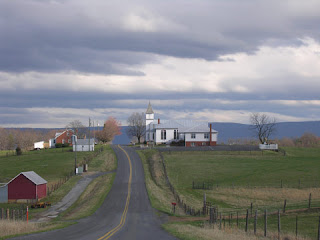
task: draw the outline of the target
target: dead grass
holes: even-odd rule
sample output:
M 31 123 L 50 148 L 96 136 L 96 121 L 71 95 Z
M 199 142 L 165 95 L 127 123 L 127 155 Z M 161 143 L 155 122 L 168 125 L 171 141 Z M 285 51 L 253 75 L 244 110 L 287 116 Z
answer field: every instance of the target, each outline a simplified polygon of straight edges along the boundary
M 0 220 L 0 237 L 8 236 L 9 235 L 13 235 L 31 232 L 38 231 L 42 230 L 42 224 L 36 223 L 30 223 L 32 222 L 27 223 L 26 221 L 22 221 L 4 220 Z
M 224 209 L 233 208 L 238 208 L 236 209 L 247 208 L 252 202 L 254 206 L 270 206 L 268 207 L 277 206 L 282 206 L 284 201 L 287 200 L 287 206 L 291 205 L 300 204 L 304 203 L 307 204 L 309 198 L 309 194 L 312 193 L 312 199 L 320 200 L 320 193 L 319 188 L 306 188 L 302 189 L 288 188 L 243 188 L 245 187 L 225 188 L 222 187 L 211 190 L 197 190 L 189 191 L 180 192 L 180 196 L 190 205 L 198 209 L 200 209 L 203 205 L 202 196 L 205 191 L 208 201 L 224 203 Z
M 312 198 L 316 199 L 320 199 L 320 192 L 318 188 L 301 189 L 285 188 L 229 188 L 219 188 L 211 191 L 207 191 L 207 197 L 215 199 L 221 201 L 234 206 L 241 207 L 248 207 L 252 203 L 257 206 L 271 206 L 277 204 L 282 204 L 286 198 L 287 202 L 292 204 L 307 201 L 311 192 Z
M 209 240 L 213 239 L 218 240 L 226 240 L 224 239 L 233 240 L 245 240 L 268 239 L 278 239 L 278 235 L 275 233 L 270 233 L 268 238 L 263 238 L 263 232 L 258 232 L 256 236 L 251 233 L 246 233 L 242 230 L 235 228 L 227 228 L 227 226 L 224 230 L 220 230 L 216 227 L 214 229 L 208 225 L 203 226 L 205 227 L 200 227 L 189 224 L 173 223 L 169 223 L 164 225 L 165 230 L 169 231 L 171 233 L 176 236 L 180 239 L 189 240 Z M 297 238 L 293 235 L 284 235 L 280 238 L 286 240 L 306 240 L 309 238 L 305 238 L 299 237 Z

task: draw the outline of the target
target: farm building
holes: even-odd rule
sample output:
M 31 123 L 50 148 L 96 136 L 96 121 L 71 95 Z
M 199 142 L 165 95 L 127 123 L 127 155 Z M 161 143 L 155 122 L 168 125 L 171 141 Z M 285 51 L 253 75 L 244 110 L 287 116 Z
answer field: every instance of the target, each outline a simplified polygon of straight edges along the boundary
M 75 138 L 75 143 L 73 143 L 73 151 L 94 151 L 94 147 L 95 143 L 94 145 L 95 142 L 93 138 L 91 139 L 79 139 Z
M 7 189 L 8 202 L 20 202 L 35 201 L 44 197 L 46 197 L 47 193 L 47 181 L 45 180 L 33 171 L 28 171 L 30 172 L 22 172 L 15 177 L 5 185 Z M 5 193 L 5 191 L 2 192 Z

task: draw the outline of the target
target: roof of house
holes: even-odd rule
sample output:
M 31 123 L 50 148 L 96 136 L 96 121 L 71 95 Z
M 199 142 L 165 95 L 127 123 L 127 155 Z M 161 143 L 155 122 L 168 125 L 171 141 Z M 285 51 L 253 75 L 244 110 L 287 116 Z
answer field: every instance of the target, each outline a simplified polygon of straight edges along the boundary
M 76 144 L 79 145 L 93 145 L 94 143 L 94 139 L 92 138 L 93 139 L 88 140 L 90 139 L 77 139 Z
M 154 113 L 150 102 L 149 100 L 149 104 L 147 109 L 146 114 L 153 114 Z
M 65 131 L 58 133 L 58 131 L 55 135 L 55 139 L 62 135 L 64 133 L 68 131 L 70 131 L 75 132 L 71 129 L 66 129 Z
M 200 124 L 193 127 L 189 128 L 183 131 L 186 133 L 206 133 L 210 132 L 210 126 L 209 128 L 208 123 L 204 124 Z M 213 129 L 212 130 L 213 133 L 217 133 L 217 131 Z
M 157 124 L 153 127 L 156 129 L 179 129 L 177 130 L 181 133 L 186 132 L 186 133 L 193 132 L 210 132 L 210 128 L 207 122 L 197 122 L 190 120 L 168 120 L 166 121 L 160 122 L 160 124 Z M 212 132 L 217 132 L 216 130 L 212 129 Z
M 46 184 L 47 182 L 46 180 L 41 177 L 33 171 L 29 171 L 27 172 L 22 172 L 20 173 L 15 177 L 6 184 L 8 184 L 14 180 L 15 179 L 22 174 L 23 175 L 35 184 L 37 185 Z

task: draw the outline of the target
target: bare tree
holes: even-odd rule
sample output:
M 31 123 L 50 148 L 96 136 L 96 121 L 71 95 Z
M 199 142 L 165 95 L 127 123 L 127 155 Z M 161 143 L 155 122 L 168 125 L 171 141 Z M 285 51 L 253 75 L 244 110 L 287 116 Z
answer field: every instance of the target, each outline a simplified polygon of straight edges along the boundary
M 250 128 L 254 133 L 257 138 L 258 136 L 258 138 L 261 143 L 268 142 L 269 137 L 276 131 L 276 120 L 275 118 L 271 118 L 265 114 L 257 113 L 252 113 L 250 117 L 250 120 L 251 124 Z
M 140 142 L 141 137 L 145 134 L 146 125 L 145 120 L 145 115 L 144 113 L 140 113 L 136 112 L 132 114 L 131 115 L 127 121 L 128 126 L 127 130 L 127 134 L 131 137 L 137 137 L 138 141 L 139 144 Z
M 112 141 L 116 135 L 120 135 L 121 133 L 121 129 L 120 125 L 121 125 L 119 121 L 118 121 L 113 117 L 109 117 L 105 122 L 102 130 L 96 132 L 96 136 L 98 140 L 104 143 Z
M 73 133 L 79 137 L 77 138 L 84 138 L 85 134 L 86 136 L 87 129 L 82 123 L 80 120 L 75 120 L 71 122 L 66 125 L 66 128 L 72 129 L 75 132 Z

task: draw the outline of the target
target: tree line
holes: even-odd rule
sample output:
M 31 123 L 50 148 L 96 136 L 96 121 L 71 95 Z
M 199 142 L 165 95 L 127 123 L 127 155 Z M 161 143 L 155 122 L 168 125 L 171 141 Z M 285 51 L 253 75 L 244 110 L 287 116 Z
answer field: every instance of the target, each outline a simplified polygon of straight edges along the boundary
M 41 141 L 45 139 L 48 141 L 48 139 L 53 138 L 57 130 L 44 129 L 40 130 L 32 129 L 9 129 L 1 128 L 0 126 L 0 150 L 14 150 L 18 147 L 24 150 L 29 150 L 33 149 L 35 141 L 36 142 Z

